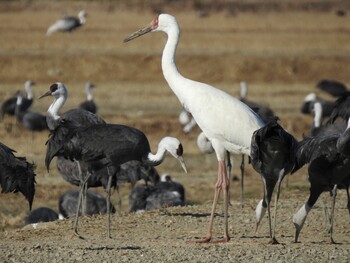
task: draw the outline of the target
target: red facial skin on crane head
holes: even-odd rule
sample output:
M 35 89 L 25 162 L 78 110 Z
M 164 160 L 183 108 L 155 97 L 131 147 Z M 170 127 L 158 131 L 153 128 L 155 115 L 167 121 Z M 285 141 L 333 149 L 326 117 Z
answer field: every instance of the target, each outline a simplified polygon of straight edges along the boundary
M 153 21 L 151 23 L 152 30 L 156 29 L 158 26 L 159 21 L 158 17 L 159 16 L 155 17 Z

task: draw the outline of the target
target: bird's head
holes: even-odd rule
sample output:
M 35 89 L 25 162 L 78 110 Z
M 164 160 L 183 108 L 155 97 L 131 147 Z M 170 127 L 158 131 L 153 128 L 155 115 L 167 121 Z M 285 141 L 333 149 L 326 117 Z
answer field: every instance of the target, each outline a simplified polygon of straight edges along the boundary
M 174 29 L 179 30 L 178 24 L 175 17 L 168 14 L 160 14 L 153 19 L 150 24 L 149 24 L 145 27 L 133 33 L 126 38 L 124 39 L 124 43 L 134 39 L 147 33 L 152 32 L 158 31 L 169 32 L 169 30 Z
M 161 145 L 175 158 L 179 161 L 182 167 L 187 174 L 187 170 L 183 157 L 183 148 L 181 143 L 177 138 L 171 137 L 165 137 L 161 140 L 160 145 Z
M 55 82 L 57 83 L 52 84 L 47 92 L 38 98 L 40 99 L 47 96 L 55 96 L 53 97 L 58 98 L 62 96 L 67 97 L 67 94 L 68 92 L 64 84 L 60 82 Z

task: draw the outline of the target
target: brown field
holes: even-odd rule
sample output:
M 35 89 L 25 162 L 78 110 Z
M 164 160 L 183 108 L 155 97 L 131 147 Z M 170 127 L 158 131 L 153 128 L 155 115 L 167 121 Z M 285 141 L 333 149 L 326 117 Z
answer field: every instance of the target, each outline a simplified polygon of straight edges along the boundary
M 301 243 L 293 244 L 294 228 L 291 217 L 309 196 L 306 168 L 289 177 L 289 185 L 283 187 L 278 214 L 277 237 L 282 244 L 277 246 L 269 245 L 267 217 L 258 233 L 254 232 L 254 209 L 263 192 L 261 180 L 251 166 L 247 167 L 245 185 L 245 208 L 239 206 L 239 182 L 233 182 L 229 224 L 232 240 L 227 244 L 189 244 L 185 241 L 204 236 L 208 225 L 217 165 L 215 156 L 201 154 L 195 143 L 199 128 L 188 135 L 183 134 L 177 117 L 182 107 L 163 78 L 160 63 L 162 50 L 166 39 L 164 34 L 158 33 L 149 34 L 127 44 L 122 43 L 123 38 L 151 21 L 155 15 L 151 10 L 157 8 L 176 16 L 182 30 L 176 61 L 180 72 L 186 77 L 211 84 L 235 96 L 239 96 L 239 81 L 246 80 L 249 85 L 249 99 L 269 105 L 280 118 L 284 127 L 298 139 L 309 130 L 313 118 L 301 114 L 300 109 L 304 96 L 310 92 L 315 92 L 323 98 L 332 99 L 315 88 L 317 81 L 326 78 L 350 83 L 349 67 L 350 63 L 350 16 L 336 16 L 336 11 L 343 8 L 348 11 L 350 7 L 345 1 L 275 1 L 225 1 L 233 5 L 203 5 L 208 17 L 198 17 L 194 9 L 200 7 L 201 1 L 185 2 L 150 1 L 150 6 L 135 0 L 128 6 L 122 1 L 73 1 L 0 1 L 0 99 L 4 100 L 23 87 L 23 83 L 28 79 L 35 81 L 34 93 L 37 97 L 45 92 L 51 83 L 58 81 L 66 83 L 70 94 L 64 110 L 74 107 L 86 98 L 83 86 L 86 81 L 93 81 L 97 86 L 94 92 L 100 115 L 109 123 L 121 123 L 137 127 L 146 133 L 154 150 L 162 136 L 169 135 L 178 137 L 183 143 L 189 173 L 185 175 L 175 159 L 168 158 L 156 169 L 161 173 L 167 172 L 184 185 L 189 206 L 135 214 L 127 214 L 128 185 L 122 186 L 123 206 L 122 215 L 113 215 L 113 239 L 106 239 L 105 216 L 81 218 L 80 231 L 86 240 L 72 238 L 71 220 L 43 224 L 39 229 L 21 229 L 21 224 L 28 211 L 27 203 L 21 194 L 0 194 L 0 262 L 217 262 L 221 260 L 225 262 L 266 262 L 350 262 L 349 215 L 346 208 L 346 193 L 340 192 L 337 200 L 334 237 L 338 244 L 330 246 L 321 202 L 318 202 L 308 218 L 300 237 Z M 33 208 L 47 206 L 57 211 L 58 198 L 65 190 L 74 188 L 59 177 L 53 161 L 49 174 L 44 167 L 46 132 L 32 134 L 19 126 L 14 126 L 12 118 L 6 118 L 0 125 L 1 142 L 15 149 L 18 156 L 25 156 L 36 164 L 36 192 Z M 63 14 L 76 14 L 83 7 L 88 13 L 86 26 L 70 34 L 56 33 L 46 38 L 47 27 Z M 34 103 L 32 110 L 45 112 L 52 101 L 48 98 Z M 220 237 L 224 228 L 219 206 L 215 227 L 215 238 Z M 239 175 L 239 165 L 235 165 L 234 173 Z M 103 189 L 92 189 L 101 193 Z M 234 163 L 239 164 L 239 156 Z M 325 193 L 323 199 L 329 201 Z

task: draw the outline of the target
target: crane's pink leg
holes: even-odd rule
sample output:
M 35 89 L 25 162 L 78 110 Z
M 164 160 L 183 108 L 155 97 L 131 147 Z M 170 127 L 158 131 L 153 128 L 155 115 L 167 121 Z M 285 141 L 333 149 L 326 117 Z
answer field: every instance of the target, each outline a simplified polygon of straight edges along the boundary
M 227 172 L 225 164 L 226 163 L 222 160 L 218 162 L 218 177 L 215 186 L 214 198 L 212 207 L 208 233 L 203 239 L 199 240 L 192 241 L 192 242 L 199 243 L 207 243 L 211 241 L 212 237 L 212 232 L 215 212 L 218 199 L 220 195 L 222 189 L 224 189 L 224 211 L 225 227 L 225 231 L 224 238 L 221 240 L 215 241 L 215 243 L 223 242 L 227 242 L 231 239 L 230 238 L 228 234 L 228 191 L 228 183 Z

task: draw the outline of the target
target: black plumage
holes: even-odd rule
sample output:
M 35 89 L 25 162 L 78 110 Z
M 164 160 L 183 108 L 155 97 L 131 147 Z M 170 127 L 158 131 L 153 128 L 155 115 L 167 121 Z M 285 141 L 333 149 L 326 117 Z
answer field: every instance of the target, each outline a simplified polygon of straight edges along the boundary
M 177 206 L 181 206 L 185 205 L 185 190 L 182 184 L 173 181 L 168 179 L 167 181 L 162 181 L 157 183 L 153 186 L 143 185 L 138 185 L 132 189 L 129 195 L 129 211 L 132 212 L 147 210 L 159 209 L 164 207 Z
M 272 228 L 271 224 L 270 203 L 275 186 L 277 184 L 275 203 L 274 219 L 276 223 L 276 217 L 277 203 L 279 198 L 281 182 L 286 175 L 291 172 L 295 164 L 295 155 L 297 147 L 297 142 L 293 136 L 287 132 L 275 120 L 268 122 L 265 126 L 254 132 L 251 145 L 251 162 L 253 167 L 262 177 L 264 185 L 264 198 L 261 200 L 256 209 L 257 224 L 257 228 L 267 209 L 269 217 L 270 235 L 271 241 L 274 243 L 278 243 L 275 237 L 275 228 L 276 224 L 274 223 Z
M 25 197 L 28 201 L 29 205 L 29 209 L 31 210 L 33 200 L 35 192 L 35 180 L 34 165 L 26 161 L 26 157 L 16 157 L 14 154 L 15 151 L 0 142 L 0 180 L 2 191 L 2 193 L 6 193 L 15 192 L 13 193 L 21 192 Z
M 337 118 L 341 118 L 346 121 L 348 121 L 350 117 L 350 92 L 347 92 L 342 96 L 336 100 L 336 101 L 328 122 L 330 123 L 334 123 Z
M 59 219 L 59 215 L 53 210 L 49 208 L 45 207 L 41 207 L 31 211 L 25 219 L 23 223 L 23 226 L 30 224 L 33 224 L 43 222 L 50 222 L 55 221 Z
M 20 92 L 19 90 L 14 96 L 4 101 L 1 106 L 0 114 L 1 118 L 3 118 L 5 114 L 10 115 L 15 115 L 16 106 L 18 95 Z M 25 89 L 27 93 L 27 98 L 23 98 L 20 107 L 20 111 L 25 112 L 23 111 L 27 111 L 30 107 L 32 105 L 33 101 L 32 85 L 35 85 L 35 83 L 29 80 L 25 82 Z
M 79 190 L 68 190 L 62 194 L 59 200 L 59 210 L 60 214 L 64 217 L 75 217 L 78 210 L 78 204 Z M 107 214 L 106 198 L 99 194 L 94 192 L 87 191 L 86 195 L 87 209 L 86 214 L 90 216 L 97 214 Z M 113 205 L 111 205 L 111 212 L 114 213 L 116 211 Z M 81 215 L 81 208 L 79 208 L 79 215 Z
M 270 121 L 275 119 L 276 116 L 275 115 L 271 108 L 267 106 L 260 103 L 255 102 L 247 99 L 247 93 L 248 87 L 246 82 L 241 82 L 240 85 L 240 101 L 241 101 L 247 105 L 255 112 L 260 116 L 262 120 L 266 123 Z
M 295 242 L 297 242 L 301 230 L 305 222 L 307 215 L 323 191 L 329 191 L 333 195 L 330 234 L 330 241 L 334 243 L 332 235 L 333 231 L 334 206 L 337 187 L 341 185 L 346 188 L 349 197 L 348 186 L 349 188 L 350 164 L 350 158 L 340 153 L 337 148 L 336 145 L 340 135 L 329 135 L 327 136 L 319 136 L 306 138 L 301 141 L 298 145 L 296 166 L 293 171 L 294 172 L 301 168 L 303 165 L 308 164 L 308 171 L 310 186 L 310 196 L 306 202 L 293 217 L 293 222 L 296 229 Z
M 342 83 L 338 81 L 332 80 L 321 80 L 321 81 L 317 83 L 316 87 L 321 90 L 335 97 L 339 97 L 343 95 L 344 95 L 344 93 L 348 92 L 348 90 L 346 86 Z
M 47 122 L 46 120 L 46 116 L 40 113 L 36 112 L 31 112 L 27 110 L 22 110 L 23 100 L 22 94 L 20 92 L 17 97 L 17 101 L 16 105 L 15 114 L 18 121 L 27 129 L 33 131 L 38 131 L 47 130 L 48 128 Z

